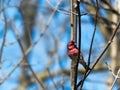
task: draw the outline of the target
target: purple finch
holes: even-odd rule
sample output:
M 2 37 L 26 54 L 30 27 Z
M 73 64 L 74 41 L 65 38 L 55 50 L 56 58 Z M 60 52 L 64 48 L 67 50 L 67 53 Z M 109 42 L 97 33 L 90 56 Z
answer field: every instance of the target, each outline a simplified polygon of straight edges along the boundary
M 74 40 L 72 40 L 68 43 L 67 48 L 67 52 L 69 57 L 73 60 L 77 60 L 78 58 L 79 51 Z M 85 69 L 87 69 L 87 66 L 85 61 L 84 60 L 82 53 L 80 51 L 80 56 L 79 63 L 82 64 Z

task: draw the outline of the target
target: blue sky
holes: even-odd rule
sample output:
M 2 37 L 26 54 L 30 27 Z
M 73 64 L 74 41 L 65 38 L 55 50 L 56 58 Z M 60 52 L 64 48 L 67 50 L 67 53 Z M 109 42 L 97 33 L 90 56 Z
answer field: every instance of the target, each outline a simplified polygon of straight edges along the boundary
M 66 46 L 70 39 L 70 29 L 69 16 L 59 12 L 57 12 L 53 18 L 53 19 L 50 24 L 50 25 L 45 34 L 40 40 L 36 46 L 35 46 L 30 54 L 30 63 L 33 64 L 32 67 L 36 72 L 40 72 L 45 70 L 45 67 L 48 63 L 49 57 L 47 53 L 46 54 L 47 50 L 53 50 L 54 48 L 55 43 L 53 37 L 48 35 L 51 33 L 54 37 L 60 41 L 58 44 L 58 50 L 52 58 L 54 62 L 53 66 L 50 67 L 50 70 L 53 71 L 63 69 L 69 69 L 70 67 L 70 60 L 68 56 L 67 59 L 68 60 L 62 60 L 64 59 L 58 60 L 59 56 L 67 55 L 66 54 Z M 15 42 L 13 45 L 10 45 L 4 48 L 3 56 L 3 60 L 7 60 L 3 63 L 2 64 L 2 77 L 6 75 L 13 67 L 16 63 L 22 56 L 22 54 L 18 44 L 15 36 L 12 29 L 10 28 L 8 28 L 8 30 L 6 38 L 6 43 Z M 94 24 L 92 23 L 82 23 L 82 51 L 86 61 L 88 57 L 88 52 L 92 35 L 94 28 Z M 16 7 L 10 7 L 5 10 L 8 22 L 11 22 L 11 20 L 14 20 L 14 23 L 20 35 L 22 35 L 23 23 L 21 19 L 22 19 L 20 14 Z M 4 83 L 0 85 L 0 89 L 3 90 L 14 90 L 19 84 L 17 79 L 18 79 L 19 76 L 20 78 L 21 70 L 19 66 L 13 73 Z M 95 41 L 93 45 L 93 47 L 97 48 L 95 58 L 99 55 L 105 44 L 105 41 L 101 33 L 97 27 L 97 29 L 95 37 Z M 84 86 L 87 90 L 88 84 L 91 90 L 94 90 L 94 86 L 95 84 L 97 88 L 98 86 L 97 90 L 100 90 L 99 87 L 107 88 L 106 87 L 104 84 L 86 82 Z M 4 31 L 4 21 L 2 21 L 3 17 L 3 13 L 1 13 L 0 22 L 0 45 L 1 45 L 3 37 Z M 39 34 L 43 31 L 38 31 L 40 30 L 39 25 L 36 24 L 34 28 L 32 29 L 34 30 L 32 38 L 33 42 L 39 37 Z M 101 73 L 97 73 L 97 74 L 92 73 L 88 78 L 90 78 L 94 77 L 95 80 L 99 80 L 98 77 L 106 76 L 104 77 L 107 79 L 106 75 L 102 75 Z M 90 17 L 89 15 L 87 15 L 82 17 L 83 22 L 85 20 L 89 21 Z M 50 0 L 51 3 L 54 7 L 59 0 L 58 0 Z M 70 90 L 70 82 L 66 83 L 65 82 L 66 90 Z M 44 7 L 42 10 L 41 8 L 37 10 L 44 16 Z M 46 6 L 46 4 L 45 0 L 39 2 L 42 6 Z M 30 90 L 36 89 L 36 86 L 34 85 L 30 87 L 27 89 Z M 68 20 L 68 22 L 66 26 L 66 28 L 62 28 L 63 24 L 66 24 L 64 20 Z M 60 77 L 55 77 L 54 79 L 56 82 L 60 80 L 58 79 L 63 79 Z M 12 1 L 14 2 L 9 4 L 12 5 L 14 5 L 13 6 L 17 4 L 20 5 L 14 0 Z M 63 4 L 65 10 L 69 10 L 69 6 L 64 6 Z M 47 14 L 44 22 L 47 22 L 49 15 L 47 17 Z M 59 33 L 63 31 L 61 30 L 64 29 L 65 29 L 61 36 Z M 46 80 L 47 83 L 50 83 L 50 79 Z M 101 81 L 105 81 L 104 80 L 100 78 Z M 39 13 L 38 15 L 39 20 L 40 18 L 39 17 Z M 58 89 L 61 90 L 61 87 Z M 38 22 L 36 23 L 40 23 L 42 22 Z M 6 3 L 5 6 L 7 7 Z M 62 8 L 62 7 L 63 6 L 59 7 Z M 83 10 L 82 10 L 83 12 L 85 11 Z M 43 26 L 45 26 L 44 23 Z M 107 73 L 102 73 L 105 74 Z M 7 89 L 6 87 L 7 85 Z

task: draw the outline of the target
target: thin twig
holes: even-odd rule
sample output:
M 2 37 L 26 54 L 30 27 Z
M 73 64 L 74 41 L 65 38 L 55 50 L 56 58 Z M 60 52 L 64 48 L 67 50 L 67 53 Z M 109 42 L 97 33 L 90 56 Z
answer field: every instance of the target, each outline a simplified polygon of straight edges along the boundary
M 5 14 L 5 10 L 3 13 L 5 25 L 4 27 L 4 31 L 3 40 L 0 51 L 0 65 L 2 62 L 2 56 L 4 47 L 6 40 L 7 28 L 7 20 Z M 4 1 L 0 1 L 2 2 Z M 1 4 L 2 4 L 3 3 L 1 3 Z
M 39 84 L 43 89 L 44 90 L 45 90 L 45 85 L 44 85 L 42 80 L 38 79 L 38 78 L 32 68 L 30 64 L 29 63 L 28 61 L 28 66 L 32 73 L 34 77 Z M 23 54 L 24 59 L 27 60 L 27 55 L 26 55 L 21 42 L 17 31 L 18 30 L 14 29 L 15 34 L 17 38 L 17 40 L 21 49 L 21 50 Z
M 93 65 L 89 71 L 88 69 L 88 73 L 87 71 L 85 78 L 87 78 L 88 74 L 89 75 L 96 65 L 100 60 L 101 58 L 104 54 L 111 44 L 113 40 L 113 38 L 114 38 L 116 34 L 118 29 L 119 29 L 120 23 L 120 22 L 119 22 L 111 37 L 107 44 L 101 53 L 98 57 Z M 82 80 L 78 83 L 77 87 L 79 87 L 81 84 L 83 80 Z
M 47 23 L 45 28 L 44 28 L 42 33 L 41 35 L 42 37 L 43 33 L 45 33 L 45 32 L 49 26 L 53 18 L 53 17 L 56 12 L 58 7 L 62 2 L 61 0 L 60 2 L 58 2 L 56 6 L 55 7 L 55 8 L 50 17 Z
M 107 66 L 109 70 L 115 78 L 115 76 L 116 76 L 113 72 L 111 68 L 106 61 L 105 63 Z
M 90 48 L 89 52 L 88 61 L 88 66 L 86 71 L 83 77 L 83 79 L 81 83 L 80 89 L 82 90 L 83 85 L 86 78 L 85 79 L 86 75 L 87 71 L 88 71 L 90 66 L 90 62 L 92 50 L 93 43 L 95 36 L 97 23 L 98 11 L 99 10 L 98 1 L 96 0 L 97 7 L 96 8 L 96 17 L 94 30 L 92 37 Z
M 50 78 L 51 78 L 53 84 L 56 89 L 57 90 L 58 90 L 57 86 L 53 79 L 50 71 L 48 67 L 47 69 L 48 73 Z
M 112 90 L 117 80 L 120 79 L 119 75 L 120 71 L 120 67 L 118 71 L 117 70 L 117 75 L 115 75 L 111 68 L 107 63 L 106 61 L 105 65 L 106 64 L 109 70 L 112 74 L 114 78 L 115 78 L 113 82 L 110 90 Z
M 77 16 L 78 16 L 78 13 L 72 12 L 73 11 L 68 11 L 64 9 L 60 8 L 59 10 L 62 12 L 67 12 L 64 14 L 68 15 L 71 13 Z M 90 14 L 86 12 L 82 12 L 80 15 L 80 16 L 84 16 Z M 66 13 L 67 13 L 68 14 L 66 14 Z
M 116 76 L 115 77 L 115 78 L 111 87 L 111 90 L 112 90 L 115 84 L 118 79 L 120 71 L 120 67 L 119 69 Z
M 99 7 L 98 0 L 96 0 L 97 7 L 96 8 L 96 14 L 95 23 L 94 30 L 91 42 L 89 53 L 88 62 L 88 68 L 90 66 L 90 62 L 92 50 L 93 43 L 95 36 L 97 24 L 98 13 Z
M 56 10 L 59 12 L 61 12 L 65 14 L 67 14 L 71 13 L 75 15 L 79 15 L 75 12 L 71 11 L 61 10 L 57 8 Z M 51 1 L 47 0 L 46 1 L 54 10 L 54 6 L 49 2 Z M 64 0 L 62 0 L 62 1 L 63 1 Z

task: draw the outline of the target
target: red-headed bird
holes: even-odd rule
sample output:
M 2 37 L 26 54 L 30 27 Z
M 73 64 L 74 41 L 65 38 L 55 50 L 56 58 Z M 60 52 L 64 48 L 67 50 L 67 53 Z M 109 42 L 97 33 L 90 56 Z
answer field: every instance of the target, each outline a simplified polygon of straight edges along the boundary
M 74 40 L 72 40 L 68 43 L 67 48 L 67 52 L 69 57 L 73 60 L 77 60 L 78 59 L 78 55 L 79 51 Z M 80 56 L 79 63 L 82 64 L 85 69 L 87 69 L 87 66 L 85 61 L 84 60 L 82 53 L 80 51 Z

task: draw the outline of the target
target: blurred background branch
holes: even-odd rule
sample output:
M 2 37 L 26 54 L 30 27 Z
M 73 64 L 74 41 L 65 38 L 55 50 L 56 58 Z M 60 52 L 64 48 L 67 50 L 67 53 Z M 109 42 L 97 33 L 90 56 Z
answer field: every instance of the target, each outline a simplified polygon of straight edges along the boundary
M 12 89 L 23 90 L 38 90 L 43 88 L 36 83 L 34 77 L 29 68 L 29 64 L 30 65 L 35 74 L 43 83 L 47 87 L 44 89 L 49 90 L 60 89 L 71 90 L 72 87 L 70 83 L 70 61 L 67 55 L 66 50 L 66 46 L 69 40 L 70 40 L 70 36 L 76 40 L 75 37 L 78 35 L 72 36 L 73 32 L 69 30 L 73 24 L 73 22 L 77 22 L 76 17 L 78 14 L 74 11 L 70 9 L 70 0 L 18 0 L 20 1 L 12 0 L 0 0 L 0 62 L 1 60 L 0 67 L 1 67 L 0 72 L 1 90 L 4 90 L 8 86 L 8 90 L 14 90 Z M 93 45 L 93 48 L 91 52 L 91 56 L 90 65 L 93 65 L 93 63 L 101 52 L 112 34 L 119 21 L 120 23 L 120 0 L 99 0 L 98 20 L 96 29 L 97 29 Z M 112 42 L 110 48 L 101 59 L 101 60 L 96 66 L 93 71 L 85 81 L 82 89 L 91 90 L 98 90 L 102 87 L 106 90 L 111 88 L 114 78 L 108 68 L 104 63 L 105 61 L 110 65 L 113 72 L 116 76 L 120 66 L 119 56 L 120 52 L 119 43 L 120 45 L 120 30 L 118 30 L 117 34 Z M 81 50 L 86 61 L 88 59 L 90 43 L 92 35 L 94 29 L 96 14 L 96 0 L 81 0 L 81 13 L 82 17 L 81 18 L 82 33 Z M 80 81 L 85 71 L 82 67 L 79 66 L 78 73 L 78 80 Z M 119 88 L 120 84 L 119 79 L 114 85 L 113 90 Z M 21 41 L 21 45 L 23 48 L 24 53 L 22 52 L 18 42 L 17 41 L 18 39 Z M 70 22 L 70 15 L 75 16 L 73 21 Z M 15 35 L 14 30 L 18 31 L 18 37 Z M 103 83 L 96 83 L 97 81 Z M 77 29 L 79 27 L 73 27 Z M 23 57 L 26 56 L 26 58 Z M 49 74 L 48 72 L 49 69 Z

